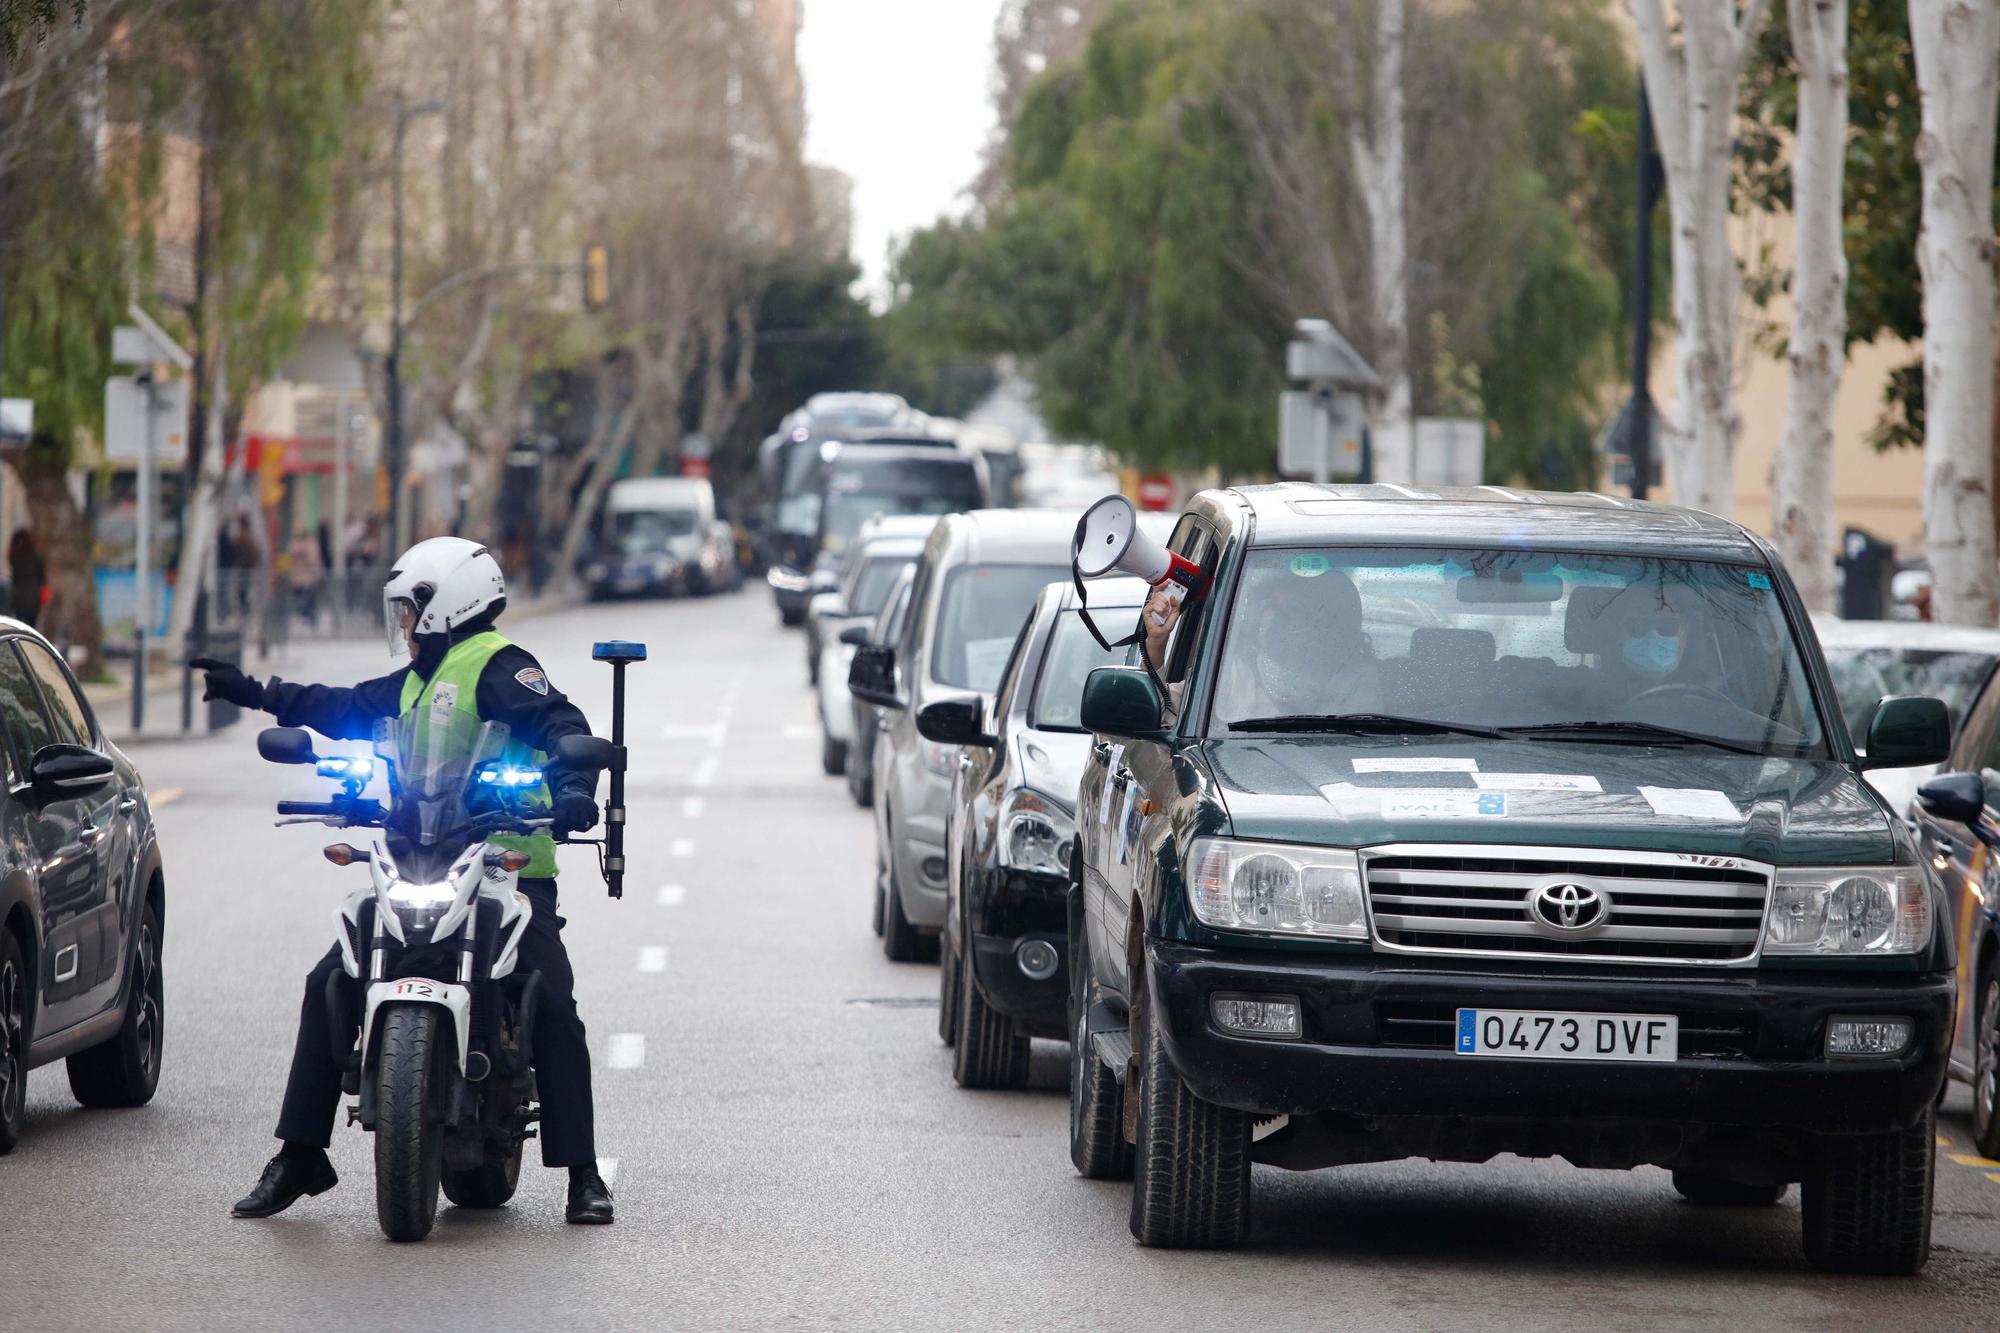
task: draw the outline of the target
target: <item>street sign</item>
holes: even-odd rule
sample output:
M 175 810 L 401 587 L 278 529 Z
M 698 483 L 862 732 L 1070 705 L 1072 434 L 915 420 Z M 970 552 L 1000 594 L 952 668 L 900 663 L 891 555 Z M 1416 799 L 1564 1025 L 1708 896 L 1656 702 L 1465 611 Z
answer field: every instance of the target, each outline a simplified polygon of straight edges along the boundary
M 24 448 L 32 437 L 34 413 L 34 400 L 25 398 L 0 398 L 0 450 L 11 450 Z
M 1362 439 L 1365 423 L 1365 404 L 1360 394 L 1293 391 L 1281 394 L 1280 433 L 1277 470 L 1281 476 L 1304 479 L 1324 476 L 1331 481 L 1358 478 L 1362 467 Z
M 1177 498 L 1177 489 L 1171 476 L 1163 474 L 1150 474 L 1141 477 L 1137 486 L 1138 508 L 1152 512 L 1171 511 Z
M 104 452 L 109 461 L 139 464 L 146 450 L 148 388 L 135 376 L 113 376 L 106 379 Z M 155 465 L 177 467 L 185 465 L 189 424 L 190 397 L 188 380 L 155 381 L 152 386 L 154 416 L 152 446 Z

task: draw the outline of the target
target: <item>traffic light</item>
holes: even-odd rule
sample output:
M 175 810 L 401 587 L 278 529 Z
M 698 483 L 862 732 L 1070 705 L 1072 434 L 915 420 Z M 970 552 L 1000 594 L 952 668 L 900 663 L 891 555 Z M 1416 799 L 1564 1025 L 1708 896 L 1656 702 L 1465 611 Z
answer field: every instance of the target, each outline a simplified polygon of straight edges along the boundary
M 582 264 L 584 305 L 586 309 L 596 311 L 606 309 L 610 303 L 610 276 L 608 247 L 600 243 L 591 243 L 584 248 Z

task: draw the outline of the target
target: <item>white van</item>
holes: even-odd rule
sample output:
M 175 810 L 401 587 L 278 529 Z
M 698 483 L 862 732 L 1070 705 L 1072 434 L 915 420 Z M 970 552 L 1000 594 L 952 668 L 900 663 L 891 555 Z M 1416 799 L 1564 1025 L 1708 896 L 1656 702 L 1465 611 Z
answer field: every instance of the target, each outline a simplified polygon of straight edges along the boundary
M 613 484 L 605 500 L 604 534 L 596 557 L 584 569 L 593 598 L 629 595 L 668 595 L 676 592 L 707 593 L 727 585 L 727 569 L 718 574 L 713 549 L 716 543 L 717 515 L 713 487 L 707 478 L 660 477 L 627 479 Z

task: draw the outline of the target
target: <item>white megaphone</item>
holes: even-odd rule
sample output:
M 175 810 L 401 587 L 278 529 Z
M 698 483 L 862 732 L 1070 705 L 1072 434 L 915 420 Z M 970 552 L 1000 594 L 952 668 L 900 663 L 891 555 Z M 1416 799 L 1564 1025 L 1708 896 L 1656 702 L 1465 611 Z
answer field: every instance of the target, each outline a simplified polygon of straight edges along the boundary
M 1155 587 L 1169 585 L 1167 590 L 1177 605 L 1202 579 L 1201 567 L 1173 553 L 1138 527 L 1135 508 L 1125 496 L 1113 493 L 1092 504 L 1079 522 L 1073 544 L 1073 567 L 1082 578 L 1094 578 L 1117 572 L 1136 575 Z M 1151 618 L 1155 625 L 1165 625 L 1166 619 L 1156 611 Z

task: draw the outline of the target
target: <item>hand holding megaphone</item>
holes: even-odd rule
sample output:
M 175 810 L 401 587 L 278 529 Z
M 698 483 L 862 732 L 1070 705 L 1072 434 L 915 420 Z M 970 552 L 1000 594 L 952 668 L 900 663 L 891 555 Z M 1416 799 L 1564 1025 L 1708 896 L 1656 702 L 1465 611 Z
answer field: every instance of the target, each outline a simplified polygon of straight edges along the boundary
M 1114 493 L 1094 503 L 1080 519 L 1073 539 L 1072 562 L 1078 590 L 1082 596 L 1082 579 L 1121 573 L 1136 575 L 1168 595 L 1176 604 L 1203 580 L 1201 567 L 1170 551 L 1138 527 L 1136 510 L 1126 497 Z M 1155 609 L 1147 616 L 1155 627 L 1165 628 L 1168 617 Z M 1105 643 L 1086 613 L 1084 619 L 1101 643 Z

